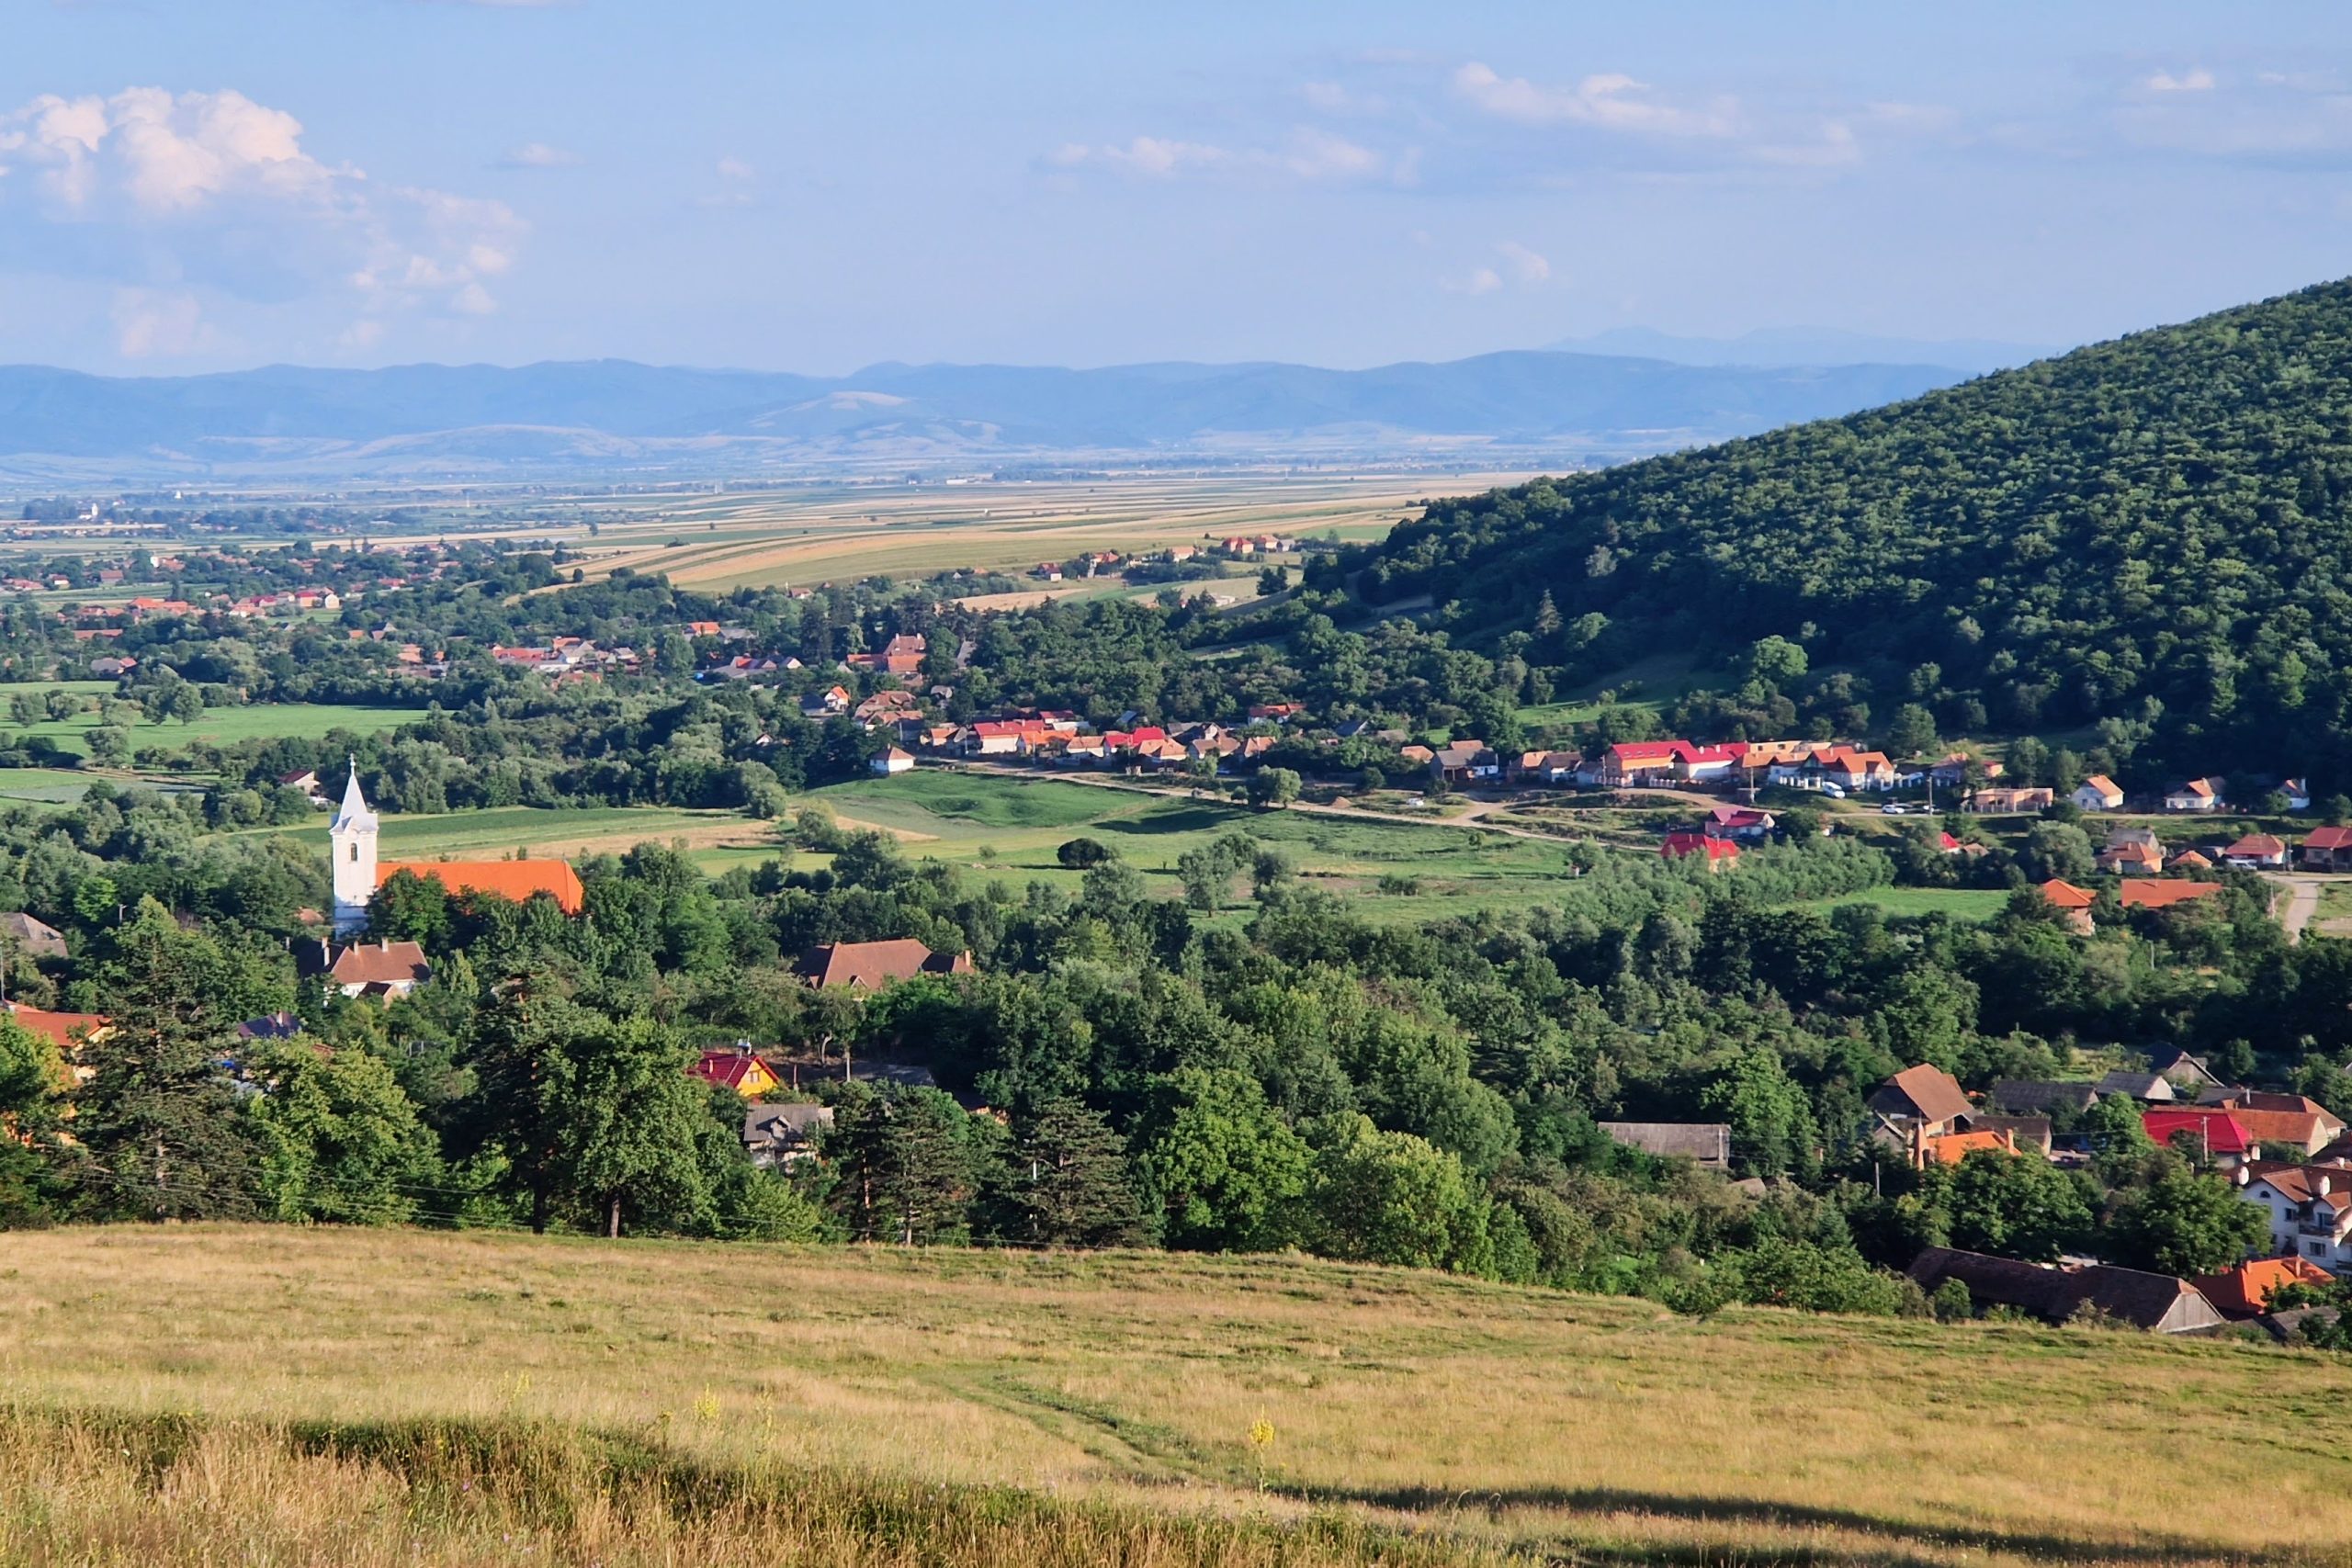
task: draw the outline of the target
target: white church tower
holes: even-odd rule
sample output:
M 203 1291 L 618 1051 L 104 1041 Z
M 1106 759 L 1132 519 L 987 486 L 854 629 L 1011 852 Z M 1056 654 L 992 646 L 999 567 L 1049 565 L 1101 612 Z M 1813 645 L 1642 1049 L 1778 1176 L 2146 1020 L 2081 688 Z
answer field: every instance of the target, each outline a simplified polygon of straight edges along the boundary
M 361 792 L 354 758 L 342 803 L 330 826 L 334 932 L 341 937 L 364 929 L 377 885 L 379 819 Z

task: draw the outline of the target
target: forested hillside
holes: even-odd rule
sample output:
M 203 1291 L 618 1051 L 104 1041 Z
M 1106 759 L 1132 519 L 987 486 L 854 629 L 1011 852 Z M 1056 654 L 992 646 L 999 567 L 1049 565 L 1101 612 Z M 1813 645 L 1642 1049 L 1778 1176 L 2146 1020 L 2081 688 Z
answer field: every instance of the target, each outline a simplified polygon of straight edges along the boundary
M 1925 704 L 1946 731 L 2054 732 L 2109 720 L 2110 741 L 2185 768 L 2251 767 L 2343 777 L 2352 730 L 2352 283 L 2338 283 L 2085 349 L 1880 410 L 1592 474 L 1437 504 L 1375 550 L 1357 585 L 1374 604 L 1428 591 L 1457 641 L 1527 633 L 1524 660 L 1565 682 L 1593 679 L 1662 649 L 1720 662 L 1768 635 L 1802 644 L 1815 684 L 1836 680 L 1840 711 L 1887 719 L 1905 703 Z

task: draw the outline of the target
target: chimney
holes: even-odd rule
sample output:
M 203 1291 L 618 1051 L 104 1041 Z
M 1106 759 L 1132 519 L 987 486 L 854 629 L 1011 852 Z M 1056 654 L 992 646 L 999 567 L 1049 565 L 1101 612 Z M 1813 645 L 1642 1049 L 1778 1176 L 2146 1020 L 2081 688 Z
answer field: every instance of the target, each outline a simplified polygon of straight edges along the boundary
M 2316 1184 L 2316 1192 L 2321 1197 L 2325 1197 L 2329 1195 L 2332 1190 L 2332 1179 L 2324 1174 L 2318 1178 Z
M 2247 1185 L 2251 1179 L 2251 1171 L 2245 1165 L 2240 1165 L 2233 1173 L 2233 1179 L 2236 1184 L 2242 1187 Z

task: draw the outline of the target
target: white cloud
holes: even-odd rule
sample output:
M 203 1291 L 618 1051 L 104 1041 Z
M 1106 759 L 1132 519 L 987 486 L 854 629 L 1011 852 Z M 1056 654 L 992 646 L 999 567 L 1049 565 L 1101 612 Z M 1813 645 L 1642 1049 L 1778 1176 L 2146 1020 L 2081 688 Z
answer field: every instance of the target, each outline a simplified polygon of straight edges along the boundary
M 752 206 L 758 198 L 755 188 L 759 180 L 759 172 L 752 164 L 730 155 L 718 158 L 713 165 L 713 171 L 721 184 L 719 189 L 698 197 L 697 204 L 708 208 L 741 208 Z
M 2142 85 L 2148 91 L 2163 93 L 2191 93 L 2211 92 L 2216 85 L 2216 80 L 2212 73 L 2206 68 L 2197 67 L 2188 70 L 2177 76 L 2165 71 L 2159 70 L 2144 79 Z
M 1483 62 L 1472 62 L 1458 67 L 1451 79 L 1457 93 L 1485 113 L 1527 126 L 1573 124 L 1630 134 L 1688 138 L 1727 138 L 1740 133 L 1741 122 L 1736 100 L 1720 96 L 1702 105 L 1674 104 L 1659 96 L 1651 85 L 1617 73 L 1588 75 L 1571 88 L 1545 87 L 1523 78 L 1506 78 Z
M 502 166 L 514 169 L 547 169 L 577 166 L 582 161 L 577 153 L 542 141 L 530 141 L 509 151 L 501 161 Z
M 1048 165 L 1065 170 L 1096 166 L 1139 178 L 1161 180 L 1210 172 L 1274 174 L 1306 181 L 1341 181 L 1372 179 L 1388 175 L 1409 184 L 1417 152 L 1394 161 L 1376 151 L 1323 130 L 1301 127 L 1279 148 L 1235 148 L 1141 134 L 1122 144 L 1064 143 L 1044 157 Z
M 1480 266 L 1459 278 L 1442 280 L 1441 285 L 1446 291 L 1475 296 L 1496 292 L 1503 288 L 1503 279 L 1493 267 Z
M 1553 271 L 1551 264 L 1547 258 L 1525 245 L 1507 240 L 1497 246 L 1509 264 L 1514 276 L 1521 283 L 1532 285 L 1549 282 Z
M 126 357 L 195 353 L 218 341 L 204 321 L 202 296 L 211 294 L 281 305 L 327 295 L 367 314 L 413 310 L 478 315 L 496 307 L 481 280 L 509 270 L 526 227 L 503 204 L 417 187 L 379 186 L 352 165 L 325 164 L 304 150 L 300 119 L 232 90 L 175 94 L 155 87 L 130 87 L 106 98 L 42 96 L 0 117 L 0 165 L 22 169 L 30 179 L 0 185 L 0 220 L 24 228 L 23 217 L 36 217 L 81 240 L 75 250 L 129 275 L 115 310 L 119 338 Z
M 117 289 L 112 313 L 119 355 L 128 359 L 182 357 L 216 351 L 220 345 L 220 336 L 204 321 L 199 302 L 192 294 L 141 288 Z

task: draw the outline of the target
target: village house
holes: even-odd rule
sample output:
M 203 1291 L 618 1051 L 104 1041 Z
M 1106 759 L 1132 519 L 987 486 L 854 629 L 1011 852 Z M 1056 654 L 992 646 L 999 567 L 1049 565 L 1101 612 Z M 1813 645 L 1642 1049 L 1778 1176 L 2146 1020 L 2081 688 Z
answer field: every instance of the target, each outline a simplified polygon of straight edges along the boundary
M 2094 934 L 2096 929 L 2092 912 L 2097 897 L 2096 893 L 2053 877 L 2038 886 L 2038 890 L 2045 901 L 2061 913 L 2070 930 L 2084 935 Z
M 916 939 L 898 939 L 861 942 L 839 942 L 816 945 L 804 953 L 798 973 L 811 986 L 876 991 L 894 982 L 922 976 L 971 973 L 975 967 L 969 951 L 951 954 L 934 952 Z
M 1871 1117 L 1871 1134 L 1873 1140 L 1903 1155 L 1915 1166 L 1925 1166 L 1932 1157 L 1927 1145 L 1933 1140 L 1962 1132 L 1973 1109 L 1956 1079 L 1930 1064 L 1920 1064 L 1899 1071 L 1874 1089 L 1864 1103 Z
M 2239 1166 L 2233 1175 L 2240 1199 L 2263 1210 L 2269 1225 L 2269 1253 L 2279 1256 L 2298 1256 L 2337 1272 L 2352 1262 L 2352 1167 L 2254 1160 Z
M 2171 880 L 2154 881 L 2139 879 L 2124 882 L 2118 895 L 2125 909 L 2143 908 L 2167 908 L 2219 895 L 2224 890 L 2220 883 Z M 2175 859 L 2174 869 L 2180 869 L 2187 862 L 2188 856 Z
M 2015 814 L 2037 812 L 2049 808 L 2054 802 L 2054 793 L 2047 787 L 1979 788 L 1967 797 L 1967 808 L 1979 814 Z
M 2210 812 L 2221 809 L 2225 804 L 2222 780 L 2211 777 L 2193 779 L 2169 792 L 2164 797 L 2164 808 L 2169 813 Z
M 35 959 L 68 957 L 68 943 L 62 933 L 38 919 L 23 912 L 0 913 L 0 938 L 23 954 Z
M 917 759 L 910 752 L 893 744 L 872 759 L 869 764 L 870 772 L 878 776 L 888 776 L 913 771 Z
M 2237 1321 L 2258 1316 L 2267 1312 L 2272 1296 L 2289 1285 L 2320 1287 L 2334 1283 L 2333 1274 L 2300 1256 L 2248 1259 L 2222 1272 L 2197 1277 L 2190 1281 L 2227 1317 Z
M 1520 781 L 1555 784 L 1573 779 L 1582 764 L 1582 759 L 1575 752 L 1554 750 L 1530 750 L 1521 754 L 1514 764 L 1513 773 Z
M 2125 801 L 2124 794 L 2109 778 L 2100 774 L 2092 774 L 2073 791 L 2070 798 L 2076 807 L 2086 812 L 2109 811 L 2120 809 Z
M 2159 1146 L 2188 1150 L 2192 1157 L 2233 1166 L 2253 1155 L 2256 1143 L 2246 1125 L 2232 1113 L 2211 1108 L 2180 1107 L 2148 1110 L 2142 1114 L 2143 1131 Z
M 2016 1115 L 1988 1111 L 1973 1111 L 1966 1119 L 1966 1132 L 1997 1134 L 2007 1138 L 2008 1151 L 2015 1154 L 2033 1154 L 2048 1159 L 2052 1152 L 2052 1121 L 2047 1116 Z
M 2100 1096 L 2123 1096 L 2147 1103 L 2170 1103 L 2179 1098 L 2172 1084 L 2160 1074 L 2143 1069 L 2119 1068 L 2105 1074 L 2096 1086 Z
M 2006 766 L 1999 761 L 1957 751 L 1948 755 L 1927 770 L 1928 778 L 1937 784 L 1954 789 L 1970 784 L 1972 773 L 1978 784 L 1989 783 L 2003 776 Z
M 432 968 L 420 945 L 413 942 L 379 941 L 374 943 L 353 943 L 334 954 L 325 970 L 328 982 L 348 998 L 368 996 L 389 998 L 405 997 L 432 977 Z
M 1730 1127 L 1724 1123 L 1600 1122 L 1597 1126 L 1612 1142 L 1658 1157 L 1692 1159 L 1701 1168 L 1728 1170 L 1730 1160 Z
M 2168 1055 L 2157 1057 L 2154 1069 L 2177 1090 L 2202 1094 L 2205 1090 L 2219 1088 L 2221 1080 L 2203 1061 L 2183 1050 L 2176 1049 Z
M 2304 838 L 2300 848 L 2300 863 L 2304 869 L 2335 871 L 2352 869 L 2352 827 L 2329 826 L 2314 829 Z
M 749 1041 L 741 1041 L 732 1048 L 703 1051 L 688 1073 L 707 1083 L 732 1090 L 748 1100 L 753 1100 L 780 1087 L 781 1081 L 774 1070 L 752 1050 Z
M 2210 1332 L 2226 1323 L 2221 1312 L 2192 1283 L 2178 1278 L 2098 1264 L 2071 1268 L 2052 1267 L 1944 1247 L 1929 1247 L 1915 1260 L 1908 1274 L 1923 1290 L 1931 1293 L 1948 1280 L 1958 1280 L 1966 1290 L 1976 1312 L 1997 1306 L 2023 1312 L 2057 1325 L 2088 1314 L 2151 1332 L 2171 1334 Z
M 2216 1090 L 2200 1101 L 2200 1109 L 2209 1108 L 2229 1114 L 2243 1125 L 2254 1143 L 2264 1150 L 2284 1151 L 2306 1156 L 2315 1155 L 2344 1135 L 2346 1123 L 2312 1100 L 2301 1095 L 2233 1088 Z
M 2158 838 L 2151 829 L 2124 826 L 2114 830 L 2096 859 L 2099 871 L 2124 875 L 2154 875 L 2161 873 L 2165 864 L 2165 854 Z
M 2066 1111 L 2078 1113 L 2088 1110 L 2100 1098 L 2095 1086 L 2087 1082 L 2001 1079 L 1995 1082 L 1986 1094 L 1986 1103 L 1997 1112 L 2015 1114 Z
M 1769 839 L 1777 828 L 1776 818 L 1769 812 L 1749 807 L 1720 806 L 1712 809 L 1702 829 L 1709 837 L 1733 840 L 1744 842 L 1759 842 Z
M 1430 765 L 1433 778 L 1447 784 L 1468 784 L 1494 780 L 1500 775 L 1500 758 L 1482 741 L 1468 740 L 1455 742 L 1434 751 Z
M 1679 830 L 1668 833 L 1661 846 L 1661 857 L 1670 861 L 1694 855 L 1703 856 L 1711 872 L 1736 863 L 1741 852 L 1740 845 L 1731 839 L 1715 837 L 1701 831 Z
M 2233 869 L 2250 870 L 2284 868 L 2288 860 L 2287 845 L 2277 837 L 2267 833 L 2255 833 L 2243 836 L 2224 851 L 2224 863 Z
M 787 1168 L 816 1158 L 820 1136 L 833 1126 L 834 1113 L 832 1107 L 809 1103 L 755 1103 L 746 1107 L 741 1140 L 752 1165 L 763 1168 Z

